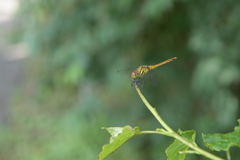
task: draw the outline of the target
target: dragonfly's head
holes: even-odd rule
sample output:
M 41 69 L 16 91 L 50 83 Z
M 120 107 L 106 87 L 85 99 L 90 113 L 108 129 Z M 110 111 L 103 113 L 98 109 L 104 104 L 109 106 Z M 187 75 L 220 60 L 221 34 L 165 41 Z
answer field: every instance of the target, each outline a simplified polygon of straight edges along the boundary
M 131 74 L 131 78 L 138 78 L 138 76 L 136 72 L 132 72 Z

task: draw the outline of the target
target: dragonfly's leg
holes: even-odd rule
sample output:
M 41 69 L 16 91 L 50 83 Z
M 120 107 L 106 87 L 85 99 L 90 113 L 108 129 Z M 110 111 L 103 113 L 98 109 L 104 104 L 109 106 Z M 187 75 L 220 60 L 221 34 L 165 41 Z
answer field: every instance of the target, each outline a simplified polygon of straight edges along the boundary
M 137 84 L 141 83 L 139 78 L 131 78 L 134 86 L 138 88 L 139 88 L 139 85 Z
M 134 85 L 136 87 L 137 86 L 136 81 L 136 79 L 132 78 L 131 77 L 132 83 L 131 87 L 132 86 Z
M 133 84 L 136 86 L 134 87 L 141 88 L 144 86 L 144 81 L 143 77 L 139 77 L 137 78 L 131 78 L 133 82 Z

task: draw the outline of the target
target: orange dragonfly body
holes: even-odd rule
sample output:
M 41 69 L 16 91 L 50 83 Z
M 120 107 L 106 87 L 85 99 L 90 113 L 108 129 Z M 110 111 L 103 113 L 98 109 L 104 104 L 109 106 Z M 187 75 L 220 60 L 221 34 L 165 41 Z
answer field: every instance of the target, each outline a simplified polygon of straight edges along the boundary
M 150 75 L 150 79 L 153 83 L 154 84 L 158 83 L 156 82 L 157 80 L 155 72 L 152 70 L 160 66 L 170 62 L 178 58 L 176 57 L 172 57 L 174 58 L 171 58 L 155 65 L 145 65 L 139 66 L 136 70 L 131 73 L 131 78 L 134 84 L 138 86 L 139 86 L 140 83 L 142 88 L 144 83 L 143 76 L 147 73 L 151 74 Z

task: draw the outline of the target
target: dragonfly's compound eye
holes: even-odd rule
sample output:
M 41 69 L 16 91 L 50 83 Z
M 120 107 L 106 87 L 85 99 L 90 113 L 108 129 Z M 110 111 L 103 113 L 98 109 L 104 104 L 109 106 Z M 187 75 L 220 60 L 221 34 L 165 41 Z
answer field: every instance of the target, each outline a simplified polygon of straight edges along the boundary
M 132 72 L 131 75 L 132 78 L 136 78 L 137 74 L 136 76 L 136 72 Z

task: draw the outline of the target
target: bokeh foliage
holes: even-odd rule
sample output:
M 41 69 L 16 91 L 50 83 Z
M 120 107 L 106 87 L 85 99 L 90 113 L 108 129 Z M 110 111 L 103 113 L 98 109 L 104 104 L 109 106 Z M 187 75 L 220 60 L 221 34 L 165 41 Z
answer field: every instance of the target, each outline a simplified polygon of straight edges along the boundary
M 26 80 L 14 103 L 11 111 L 10 126 L 2 131 L 0 159 L 25 160 L 44 159 L 81 159 L 90 160 L 95 159 L 100 152 L 102 145 L 108 143 L 108 134 L 100 127 L 132 125 L 133 126 L 140 126 L 142 130 L 159 128 L 158 124 L 141 102 L 135 91 L 131 86 L 130 73 L 122 74 L 117 74 L 117 70 L 144 64 L 155 64 L 172 57 L 178 57 L 178 59 L 156 70 L 159 82 L 157 87 L 151 85 L 147 78 L 143 91 L 153 106 L 157 108 L 161 115 L 173 128 L 182 130 L 193 129 L 197 131 L 197 139 L 201 138 L 199 133 L 229 132 L 236 124 L 236 120 L 239 116 L 240 83 L 239 79 L 240 75 L 240 29 L 240 4 L 238 0 L 221 1 L 155 0 L 141 1 L 127 0 L 113 1 L 75 0 L 21 0 L 20 7 L 17 18 L 22 18 L 22 39 L 29 47 L 30 58 L 26 71 Z M 149 136 L 140 136 L 130 141 L 107 159 L 137 159 L 166 159 L 164 149 L 174 140 L 161 136 L 147 135 Z M 191 156 L 191 159 L 201 159 L 202 157 Z

